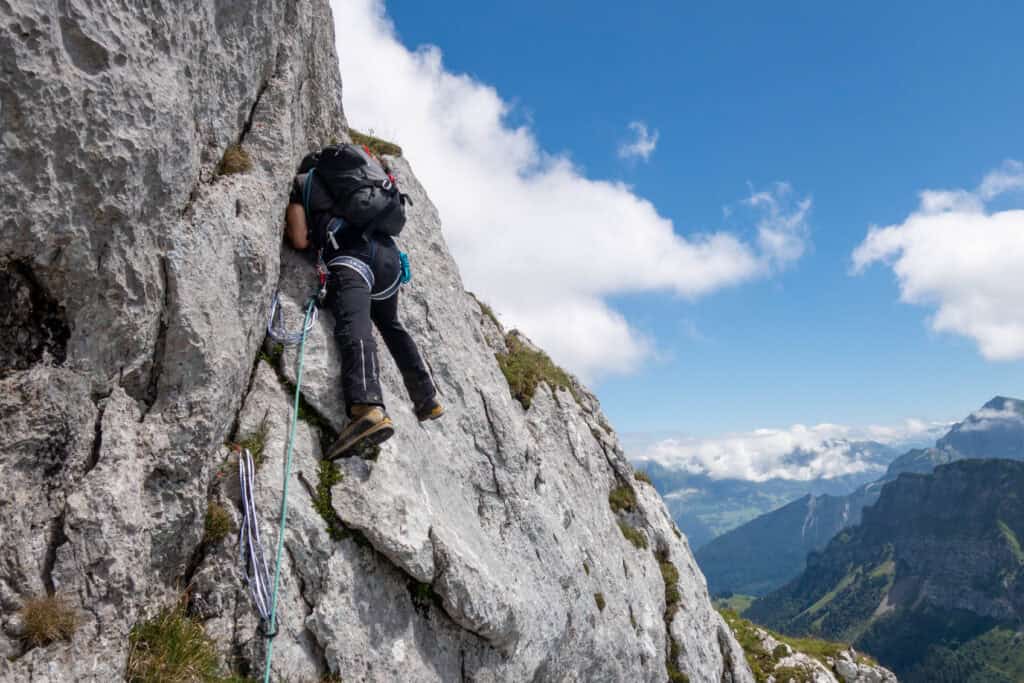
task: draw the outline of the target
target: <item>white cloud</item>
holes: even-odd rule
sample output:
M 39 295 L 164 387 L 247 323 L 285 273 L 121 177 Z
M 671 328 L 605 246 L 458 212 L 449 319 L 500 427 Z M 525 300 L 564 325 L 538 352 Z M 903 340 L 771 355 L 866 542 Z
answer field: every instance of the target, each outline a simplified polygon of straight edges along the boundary
M 1019 411 L 1019 405 L 1015 402 L 1010 402 L 1001 409 L 985 408 L 974 412 L 960 425 L 960 432 L 979 431 L 986 431 L 996 428 L 1019 427 L 1024 421 L 1024 416 Z
M 684 470 L 718 479 L 739 479 L 751 481 L 764 481 L 769 479 L 810 480 L 867 472 L 883 472 L 887 463 L 878 459 L 872 450 L 864 448 L 856 442 L 875 441 L 897 448 L 910 444 L 918 445 L 926 441 L 933 441 L 938 432 L 944 432 L 949 424 L 906 419 L 901 425 L 856 428 L 837 424 L 820 424 L 815 426 L 795 425 L 786 429 L 764 429 L 709 438 L 678 437 L 662 439 L 652 444 L 646 444 L 640 452 L 630 454 L 631 459 L 637 461 L 654 461 L 665 467 Z
M 811 207 L 810 198 L 794 199 L 792 187 L 787 183 L 779 182 L 769 191 L 752 191 L 751 196 L 743 202 L 751 207 L 762 209 L 763 216 L 757 221 L 758 243 L 763 254 L 774 267 L 781 268 L 799 259 L 805 251 L 809 234 L 807 220 Z
M 1024 164 L 1014 160 L 1007 160 L 1000 169 L 990 172 L 983 180 L 979 187 L 978 192 L 982 199 L 989 200 L 1001 194 L 1024 189 Z
M 1014 209 L 990 212 L 986 203 L 1008 192 L 1024 189 L 1024 163 L 1010 161 L 986 177 L 976 190 L 922 191 L 920 206 L 901 223 L 882 228 L 871 227 L 866 238 L 853 253 L 853 272 L 858 273 L 877 261 L 889 265 L 898 277 L 901 301 L 932 306 L 937 309 L 929 322 L 934 330 L 959 334 L 974 339 L 984 357 L 990 360 L 1011 360 L 1024 358 L 1024 210 Z
M 925 445 L 929 445 L 947 432 L 953 422 L 931 421 L 926 421 L 914 418 L 909 418 L 897 425 L 873 425 L 854 431 L 858 439 L 862 439 L 874 441 L 896 448 Z
M 633 139 L 620 145 L 618 151 L 619 157 L 625 159 L 639 158 L 647 161 L 656 148 L 659 136 L 659 132 L 655 129 L 652 134 L 645 123 L 641 121 L 633 121 L 627 126 L 633 135 Z
M 803 249 L 788 238 L 803 240 L 807 232 L 786 229 L 786 211 L 772 217 L 773 203 L 759 203 L 754 208 L 771 223 L 753 244 L 725 231 L 683 234 L 649 202 L 622 183 L 590 179 L 566 157 L 545 153 L 528 127 L 509 124 L 510 105 L 492 87 L 469 76 L 446 71 L 438 47 L 426 46 L 411 52 L 398 41 L 380 0 L 332 0 L 347 116 L 354 127 L 394 138 L 402 147 L 442 215 L 445 234 L 467 286 L 500 311 L 504 322 L 519 328 L 550 353 L 555 360 L 588 380 L 605 373 L 628 372 L 655 354 L 654 344 L 607 304 L 607 298 L 615 294 L 660 291 L 693 298 L 768 275 Z M 774 189 L 769 195 L 786 202 Z M 787 233 L 776 240 L 775 229 Z M 798 218 L 803 227 L 807 209 Z

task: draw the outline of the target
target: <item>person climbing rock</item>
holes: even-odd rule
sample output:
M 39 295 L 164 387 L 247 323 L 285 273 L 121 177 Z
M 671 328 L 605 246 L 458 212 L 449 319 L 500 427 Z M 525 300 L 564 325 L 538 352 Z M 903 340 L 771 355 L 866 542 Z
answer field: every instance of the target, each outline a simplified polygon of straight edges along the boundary
M 420 422 L 440 418 L 445 411 L 437 398 L 436 389 L 416 344 L 398 318 L 399 287 L 409 278 L 408 260 L 398 248 L 394 239 L 404 225 L 407 196 L 398 191 L 395 178 L 367 148 L 349 144 L 330 145 L 304 158 L 293 181 L 286 216 L 286 232 L 291 245 L 300 250 L 316 248 L 320 263 L 326 265 L 326 304 L 336 318 L 334 336 L 341 355 L 343 393 L 349 422 L 324 457 L 331 459 L 356 454 L 368 446 L 384 442 L 394 434 L 393 422 L 386 413 L 379 377 L 379 366 L 371 322 L 375 325 L 400 371 Z

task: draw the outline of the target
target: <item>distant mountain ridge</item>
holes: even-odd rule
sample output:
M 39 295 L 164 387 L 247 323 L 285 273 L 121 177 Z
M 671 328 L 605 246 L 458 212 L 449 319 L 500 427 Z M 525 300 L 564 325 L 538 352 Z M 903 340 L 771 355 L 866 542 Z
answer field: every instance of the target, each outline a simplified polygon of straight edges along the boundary
M 931 474 L 904 473 L 884 485 L 877 503 L 864 509 L 862 524 L 840 532 L 822 552 L 809 555 L 806 570 L 786 586 L 755 602 L 744 616 L 786 633 L 845 640 L 878 658 L 904 681 L 1024 681 L 1024 637 L 1017 633 L 1024 623 L 1024 463 L 1002 459 L 970 460 L 941 465 Z
M 861 486 L 851 493 L 839 496 L 815 495 L 805 496 L 750 521 L 698 547 L 696 557 L 707 578 L 712 594 L 735 593 L 762 595 L 784 584 L 802 571 L 808 553 L 825 547 L 829 540 L 843 529 L 860 523 L 862 509 L 876 502 L 884 484 L 904 473 L 929 473 L 938 466 L 969 458 L 991 458 L 1024 459 L 1024 400 L 997 396 L 950 429 L 932 448 L 910 450 L 890 463 L 883 477 Z
M 687 536 L 692 548 L 697 549 L 721 535 L 757 517 L 801 496 L 842 496 L 877 478 L 879 473 L 896 457 L 898 452 L 883 444 L 871 441 L 850 441 L 834 440 L 830 445 L 842 444 L 859 459 L 871 465 L 866 471 L 834 477 L 804 480 L 775 478 L 764 481 L 750 481 L 739 479 L 715 479 L 707 474 L 666 467 L 656 462 L 636 462 L 637 466 L 646 471 L 656 488 L 662 495 L 676 523 Z M 783 461 L 797 466 L 817 454 L 795 448 Z

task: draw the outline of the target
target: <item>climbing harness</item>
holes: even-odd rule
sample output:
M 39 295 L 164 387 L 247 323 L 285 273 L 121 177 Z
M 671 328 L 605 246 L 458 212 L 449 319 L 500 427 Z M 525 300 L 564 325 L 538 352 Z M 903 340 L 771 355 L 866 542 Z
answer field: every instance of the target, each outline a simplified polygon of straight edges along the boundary
M 246 571 L 245 578 L 261 618 L 261 629 L 267 644 L 263 683 L 269 683 L 273 650 L 273 639 L 277 634 L 276 611 L 285 534 L 286 530 L 288 488 L 301 393 L 301 387 L 304 362 L 304 350 L 307 334 L 316 318 L 316 301 L 312 297 L 307 305 L 303 327 L 298 340 L 299 349 L 294 402 L 285 457 L 280 519 L 272 585 L 268 600 L 267 588 L 270 583 L 259 532 L 253 493 L 254 468 L 251 455 L 246 449 L 240 458 L 239 473 L 242 491 L 243 521 L 240 533 L 240 558 L 244 565 L 246 561 L 245 547 L 248 549 L 248 561 L 252 574 Z
M 327 264 L 328 268 L 333 267 L 342 267 L 351 269 L 360 275 L 372 292 L 375 282 L 375 277 L 371 268 L 367 263 L 355 257 L 343 255 L 333 259 Z M 380 292 L 370 294 L 370 299 L 374 301 L 380 301 L 388 299 L 396 293 L 403 283 L 403 275 L 401 272 L 390 285 Z

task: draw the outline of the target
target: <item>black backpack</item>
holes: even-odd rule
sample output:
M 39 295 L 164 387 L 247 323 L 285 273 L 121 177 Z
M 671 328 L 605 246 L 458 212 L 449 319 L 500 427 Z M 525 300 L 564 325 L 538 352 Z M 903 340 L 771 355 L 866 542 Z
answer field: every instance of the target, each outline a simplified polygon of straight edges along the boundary
M 412 203 L 408 196 L 398 190 L 396 180 L 367 148 L 353 144 L 342 143 L 328 146 L 306 156 L 299 165 L 299 173 L 307 173 L 303 194 L 304 205 L 309 219 L 309 199 L 312 183 L 316 182 L 327 192 L 333 203 L 330 213 L 345 222 L 345 230 L 355 228 L 365 235 L 375 232 L 396 236 L 403 230 L 406 218 L 405 203 Z

